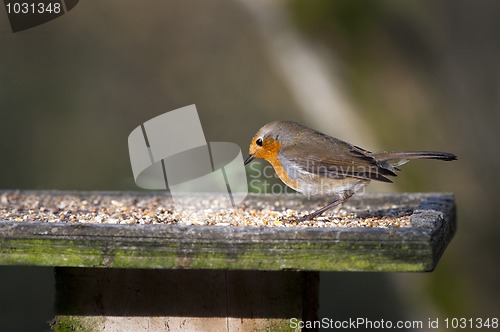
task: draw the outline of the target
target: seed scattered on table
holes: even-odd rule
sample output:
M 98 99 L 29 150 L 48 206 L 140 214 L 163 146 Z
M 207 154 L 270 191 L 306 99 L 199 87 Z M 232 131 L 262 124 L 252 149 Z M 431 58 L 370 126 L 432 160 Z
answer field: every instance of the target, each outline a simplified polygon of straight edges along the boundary
M 99 193 L 87 195 L 69 194 L 32 194 L 28 192 L 13 191 L 0 193 L 0 220 L 50 222 L 120 224 L 126 225 L 149 224 L 208 226 L 248 226 L 283 227 L 409 227 L 413 209 L 408 207 L 392 206 L 378 207 L 374 210 L 371 206 L 357 207 L 346 204 L 339 209 L 327 212 L 322 216 L 310 221 L 298 222 L 297 218 L 314 211 L 325 202 L 309 202 L 291 196 L 262 199 L 258 196 L 250 196 L 238 207 L 234 208 L 225 200 L 213 195 L 196 196 L 188 196 L 174 207 L 172 200 L 165 195 L 157 194 L 134 195 L 130 194 L 105 194 Z

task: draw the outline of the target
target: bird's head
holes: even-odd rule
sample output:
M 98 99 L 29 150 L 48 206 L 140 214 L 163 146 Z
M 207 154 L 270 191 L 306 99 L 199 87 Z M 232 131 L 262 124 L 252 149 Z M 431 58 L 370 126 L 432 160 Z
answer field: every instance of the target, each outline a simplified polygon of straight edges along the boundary
M 249 149 L 249 155 L 244 162 L 245 166 L 253 160 L 260 158 L 271 162 L 277 158 L 279 152 L 283 145 L 289 144 L 291 141 L 292 134 L 298 124 L 290 121 L 275 121 L 267 124 L 260 128 L 251 141 Z

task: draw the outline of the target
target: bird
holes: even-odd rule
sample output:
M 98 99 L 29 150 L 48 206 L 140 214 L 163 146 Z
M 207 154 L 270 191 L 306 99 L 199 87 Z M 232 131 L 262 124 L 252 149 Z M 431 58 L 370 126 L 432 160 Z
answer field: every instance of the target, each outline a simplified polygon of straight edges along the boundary
M 244 161 L 245 166 L 255 159 L 263 159 L 270 163 L 278 177 L 289 187 L 305 195 L 333 197 L 331 203 L 313 212 L 298 219 L 299 222 L 311 220 L 319 216 L 328 210 L 343 203 L 372 181 L 392 183 L 391 177 L 397 176 L 400 166 L 413 159 L 432 159 L 448 161 L 456 160 L 457 156 L 453 153 L 433 151 L 391 151 L 371 152 L 360 147 L 317 131 L 299 123 L 291 121 L 273 121 L 260 128 L 251 140 L 248 157 Z

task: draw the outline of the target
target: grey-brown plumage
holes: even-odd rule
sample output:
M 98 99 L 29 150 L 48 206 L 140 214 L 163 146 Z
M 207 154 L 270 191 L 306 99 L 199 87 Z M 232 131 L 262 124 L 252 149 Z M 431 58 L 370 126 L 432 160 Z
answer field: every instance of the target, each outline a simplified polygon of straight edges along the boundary
M 263 126 L 253 138 L 250 147 L 250 154 L 245 163 L 249 162 L 255 158 L 262 158 L 269 161 L 282 181 L 295 190 L 310 195 L 336 196 L 338 198 L 327 207 L 321 209 L 305 218 L 310 219 L 318 215 L 335 205 L 342 203 L 372 180 L 387 182 L 392 182 L 388 177 L 397 175 L 398 167 L 413 159 L 434 159 L 448 161 L 458 159 L 454 154 L 445 152 L 425 151 L 386 151 L 374 153 L 291 121 L 274 121 Z

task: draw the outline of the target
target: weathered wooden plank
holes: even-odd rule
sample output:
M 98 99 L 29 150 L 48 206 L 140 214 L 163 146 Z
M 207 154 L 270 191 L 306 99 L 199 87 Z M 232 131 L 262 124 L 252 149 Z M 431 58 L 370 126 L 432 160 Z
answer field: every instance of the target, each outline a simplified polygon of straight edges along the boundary
M 367 194 L 350 200 L 347 204 L 353 206 L 369 206 L 374 210 L 391 204 L 406 205 L 412 209 L 409 227 L 380 228 L 376 227 L 244 227 L 222 226 L 139 225 L 61 223 L 0 221 L 0 265 L 31 265 L 54 266 L 130 268 L 167 269 L 233 269 L 258 270 L 361 271 L 432 271 L 455 231 L 456 223 L 454 197 L 449 194 L 393 194 L 371 195 Z M 287 197 L 252 196 L 251 200 L 286 200 Z M 78 193 L 85 196 L 95 193 Z M 58 195 L 57 191 L 50 195 Z

